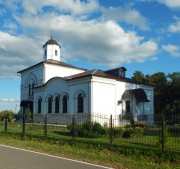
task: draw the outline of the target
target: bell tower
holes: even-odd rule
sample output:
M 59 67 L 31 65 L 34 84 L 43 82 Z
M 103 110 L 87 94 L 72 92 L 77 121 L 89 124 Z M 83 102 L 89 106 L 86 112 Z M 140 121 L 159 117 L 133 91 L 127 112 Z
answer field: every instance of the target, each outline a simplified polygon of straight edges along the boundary
M 44 53 L 43 59 L 44 61 L 50 59 L 58 61 L 60 61 L 60 53 L 61 47 L 56 40 L 53 39 L 51 35 L 51 39 L 49 40 L 43 45 Z

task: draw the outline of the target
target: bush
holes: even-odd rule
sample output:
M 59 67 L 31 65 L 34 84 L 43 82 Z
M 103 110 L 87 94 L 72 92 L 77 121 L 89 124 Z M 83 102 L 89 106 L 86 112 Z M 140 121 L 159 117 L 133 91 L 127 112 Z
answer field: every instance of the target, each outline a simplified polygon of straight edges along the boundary
M 135 128 L 138 127 L 142 129 L 145 129 L 147 127 L 144 123 L 140 122 L 136 122 L 138 123 L 135 123 L 133 127 Z
M 144 128 L 139 127 L 135 127 L 134 130 L 134 136 L 137 137 L 143 137 L 144 130 L 142 129 Z
M 81 124 L 75 124 L 74 127 L 74 134 L 75 136 L 84 137 L 91 138 L 95 138 L 99 137 L 103 135 L 106 135 L 108 130 L 107 129 L 102 127 L 99 123 L 95 122 L 94 122 L 89 121 L 85 122 Z M 73 125 L 71 124 L 66 127 L 70 130 L 71 136 L 73 133 Z
M 122 137 L 125 138 L 130 138 L 134 136 L 134 132 L 135 133 L 133 128 L 126 128 L 123 133 Z
M 113 134 L 115 138 L 122 137 L 124 132 L 124 128 L 120 127 L 115 127 L 113 130 Z
M 126 124 L 125 129 L 122 135 L 123 138 L 139 137 L 142 137 L 144 132 L 145 124 L 141 123 L 136 123 L 132 126 L 133 125 L 127 125 Z

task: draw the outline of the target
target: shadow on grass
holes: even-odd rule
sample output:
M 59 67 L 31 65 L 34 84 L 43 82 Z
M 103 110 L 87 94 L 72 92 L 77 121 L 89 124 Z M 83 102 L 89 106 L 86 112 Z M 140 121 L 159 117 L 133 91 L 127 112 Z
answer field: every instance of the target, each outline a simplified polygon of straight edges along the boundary
M 10 132 L 1 132 L 3 135 L 13 137 L 11 138 L 22 140 L 31 140 L 50 143 L 51 144 L 63 145 L 67 145 L 74 146 L 82 148 L 92 148 L 100 150 L 106 149 L 110 149 L 112 151 L 121 153 L 127 155 L 140 155 L 151 156 L 162 157 L 162 153 L 160 148 L 151 144 L 139 143 L 132 143 L 126 142 L 126 143 L 119 141 L 120 142 L 115 141 L 112 145 L 112 148 L 111 146 L 108 138 L 85 138 L 75 137 L 75 141 L 71 138 L 73 137 L 68 134 L 64 132 L 62 136 L 58 131 L 58 136 L 56 133 L 56 138 L 54 134 L 46 136 L 42 135 L 35 135 L 26 133 L 24 136 L 20 133 Z M 170 150 L 166 149 L 164 154 L 166 158 L 170 159 L 175 159 L 180 160 L 180 151 Z

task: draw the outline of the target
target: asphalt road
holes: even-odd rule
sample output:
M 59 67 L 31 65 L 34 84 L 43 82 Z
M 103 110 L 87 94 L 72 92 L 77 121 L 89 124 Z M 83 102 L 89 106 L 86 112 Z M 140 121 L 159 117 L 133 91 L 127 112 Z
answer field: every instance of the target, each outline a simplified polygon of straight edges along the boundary
M 7 146 L 1 145 L 0 146 L 0 169 L 109 169 L 109 168 L 92 164 L 82 162 L 65 158 L 57 157 L 58 156 L 53 156 L 41 153 L 34 152 Z

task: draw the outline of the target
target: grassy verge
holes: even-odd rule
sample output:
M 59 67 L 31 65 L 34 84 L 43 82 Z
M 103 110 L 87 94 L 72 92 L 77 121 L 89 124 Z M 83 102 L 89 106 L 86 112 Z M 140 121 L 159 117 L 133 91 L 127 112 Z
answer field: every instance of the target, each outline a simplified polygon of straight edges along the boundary
M 172 161 L 162 158 L 160 158 L 155 155 L 148 156 L 146 155 L 141 155 L 134 153 L 121 153 L 121 151 L 115 151 L 117 150 L 110 151 L 104 147 L 98 145 L 88 144 L 79 141 L 73 142 L 69 139 L 55 140 L 48 138 L 45 140 L 41 138 L 33 137 L 26 137 L 23 139 L 21 139 L 20 135 L 13 134 L 7 133 L 0 133 L 0 143 L 2 144 L 9 145 L 22 148 L 50 154 L 65 157 L 88 162 L 111 167 L 119 169 L 137 169 L 141 168 L 146 169 L 179 169 L 180 164 L 178 160 Z

